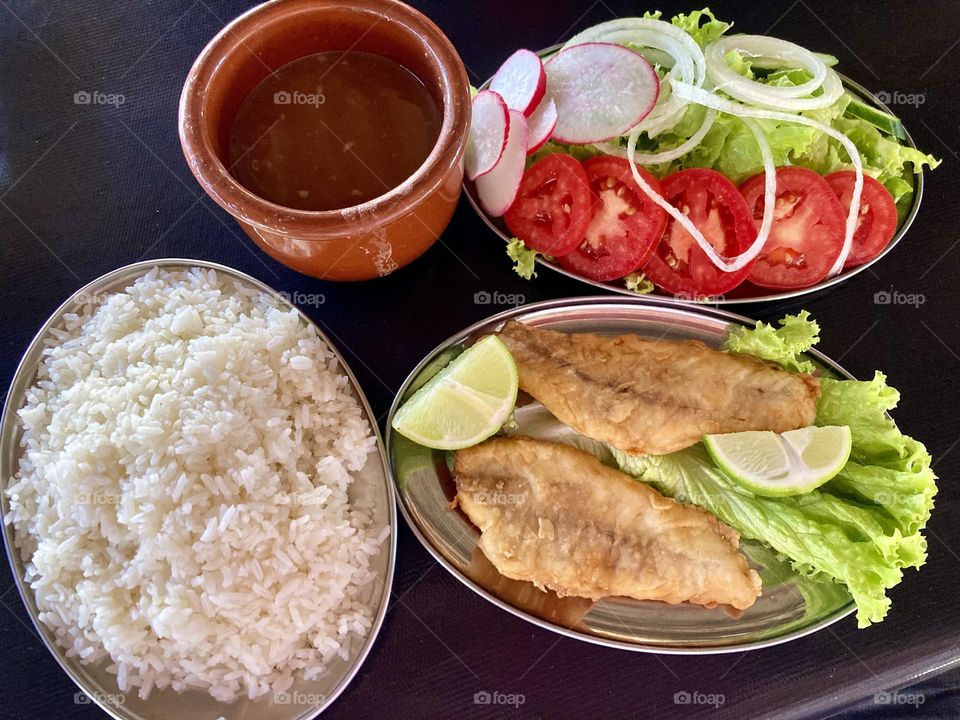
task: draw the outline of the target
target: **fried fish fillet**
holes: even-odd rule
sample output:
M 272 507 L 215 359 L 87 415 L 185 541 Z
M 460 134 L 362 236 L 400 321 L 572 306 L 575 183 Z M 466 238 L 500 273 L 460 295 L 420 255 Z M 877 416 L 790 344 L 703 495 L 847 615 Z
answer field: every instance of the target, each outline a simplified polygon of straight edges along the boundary
M 728 605 L 741 610 L 750 607 L 760 594 L 761 580 L 738 551 L 739 535 L 701 508 L 678 503 L 646 485 L 602 463 L 592 455 L 567 445 L 522 438 L 495 438 L 456 453 L 457 503 L 481 532 L 479 547 L 501 574 L 514 579 L 532 581 L 539 589 L 550 588 L 561 596 L 577 596 L 597 599 L 608 596 L 622 596 L 672 603 L 688 602 L 705 606 Z
M 499 334 L 518 365 L 520 387 L 542 403 L 553 415 L 582 434 L 634 454 L 668 454 L 699 442 L 705 435 L 753 430 L 788 431 L 813 424 L 820 390 L 818 378 L 791 372 L 753 357 L 717 351 L 697 341 L 652 340 L 632 334 L 613 336 L 541 330 L 510 320 Z

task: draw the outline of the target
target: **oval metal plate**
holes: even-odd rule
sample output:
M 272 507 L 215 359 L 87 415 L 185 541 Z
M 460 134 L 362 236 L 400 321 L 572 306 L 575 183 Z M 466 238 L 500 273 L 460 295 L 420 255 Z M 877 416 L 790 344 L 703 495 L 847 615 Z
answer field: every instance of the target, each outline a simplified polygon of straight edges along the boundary
M 851 599 L 839 586 L 812 583 L 796 575 L 786 563 L 779 562 L 758 543 L 744 540 L 742 546 L 764 579 L 763 596 L 737 619 L 722 610 L 612 597 L 596 602 L 574 597 L 558 598 L 554 592 L 542 592 L 531 584 L 502 577 L 477 548 L 479 532 L 460 510 L 450 509 L 455 490 L 445 453 L 425 448 L 391 431 L 390 422 L 400 404 L 459 352 L 480 337 L 496 330 L 509 318 L 540 327 L 567 332 L 587 332 L 607 334 L 632 333 L 658 339 L 697 339 L 717 348 L 732 325 L 753 323 L 745 318 L 718 309 L 698 308 L 647 298 L 590 298 L 541 302 L 495 315 L 458 333 L 428 355 L 409 375 L 392 406 L 385 440 L 402 513 L 421 542 L 446 569 L 467 586 L 496 605 L 532 623 L 561 634 L 602 645 L 640 651 L 679 654 L 703 654 L 741 651 L 769 646 L 806 635 L 839 620 L 854 610 Z M 516 408 L 518 427 L 509 433 L 577 443 L 586 448 L 592 443 L 557 421 L 538 403 L 531 400 Z M 810 352 L 824 374 L 850 378 L 850 374 L 818 352 Z
M 919 210 L 924 188 L 924 176 L 922 171 L 913 175 L 914 191 L 911 204 L 901 221 L 893 238 L 883 251 L 867 263 L 844 271 L 838 275 L 806 288 L 779 292 L 745 283 L 725 295 L 708 298 L 707 305 L 730 305 L 783 300 L 815 293 L 838 284 L 864 271 L 880 260 L 894 248 L 910 228 Z M 614 281 L 607 282 L 591 280 L 564 269 L 559 263 L 537 256 L 536 261 L 542 266 L 578 281 L 602 290 L 620 294 L 634 298 L 637 294 L 627 289 L 622 282 Z M 489 216 L 481 208 L 477 197 L 475 184 L 465 179 L 463 186 L 469 203 L 488 227 L 506 243 L 513 238 L 502 219 Z M 892 115 L 891 109 L 861 85 L 838 72 L 846 90 L 862 101 Z M 562 46 L 556 45 L 538 52 L 541 57 L 547 57 Z M 910 133 L 904 127 L 905 143 L 912 148 L 916 146 Z M 658 297 L 671 297 L 656 289 L 651 295 Z M 479 89 L 484 89 L 490 84 L 488 79 Z
M 170 270 L 181 270 L 193 267 L 210 269 L 254 287 L 276 298 L 282 306 L 296 308 L 304 321 L 312 325 L 338 358 L 377 440 L 378 453 L 370 455 L 362 471 L 356 474 L 350 493 L 351 498 L 363 497 L 375 503 L 374 522 L 391 527 L 390 538 L 381 546 L 383 551 L 371 560 L 371 569 L 377 577 L 367 587 L 360 599 L 370 605 L 374 622 L 367 637 L 353 641 L 347 660 L 337 659 L 320 678 L 309 682 L 299 680 L 281 697 L 268 696 L 258 701 L 241 699 L 231 704 L 220 703 L 204 692 L 193 690 L 179 694 L 171 690 L 154 690 L 146 701 L 140 700 L 135 690 L 121 694 L 116 685 L 116 676 L 107 672 L 105 662 L 92 665 L 81 664 L 76 657 L 67 657 L 64 649 L 57 645 L 51 632 L 39 619 L 33 592 L 24 582 L 24 563 L 14 543 L 14 529 L 4 524 L 3 530 L 7 556 L 21 597 L 34 626 L 47 648 L 67 674 L 88 698 L 116 720 L 166 720 L 177 717 L 207 717 L 256 718 L 260 720 L 308 720 L 317 716 L 339 696 L 356 674 L 369 652 L 385 617 L 393 577 L 396 549 L 396 511 L 385 451 L 376 419 L 354 375 L 338 350 L 313 321 L 273 289 L 256 279 L 224 265 L 192 259 L 161 259 L 141 262 L 119 268 L 93 281 L 76 292 L 56 310 L 35 336 L 18 366 L 5 401 L 0 429 L 0 473 L 4 489 L 18 469 L 21 452 L 17 411 L 22 407 L 27 389 L 33 384 L 41 356 L 43 341 L 52 327 L 58 327 L 65 313 L 76 311 L 81 299 L 119 291 L 154 267 Z M 5 493 L 0 492 L 0 508 L 4 517 L 9 509 Z

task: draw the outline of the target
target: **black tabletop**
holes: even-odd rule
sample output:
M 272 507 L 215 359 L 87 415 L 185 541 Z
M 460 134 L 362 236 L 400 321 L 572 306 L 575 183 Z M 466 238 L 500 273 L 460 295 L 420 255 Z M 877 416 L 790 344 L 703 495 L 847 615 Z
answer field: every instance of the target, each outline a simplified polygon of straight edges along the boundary
M 922 572 L 908 571 L 885 623 L 858 631 L 852 617 L 807 638 L 756 652 L 704 657 L 654 656 L 592 646 L 536 628 L 486 603 L 436 564 L 401 521 L 393 598 L 382 632 L 358 677 L 325 716 L 332 718 L 641 717 L 813 717 L 855 706 L 854 713 L 921 716 L 955 714 L 951 682 L 936 685 L 937 703 L 920 706 L 906 695 L 878 695 L 949 667 L 960 655 L 960 620 L 955 590 L 960 561 L 960 505 L 953 484 L 960 463 L 957 384 L 960 356 L 959 252 L 957 199 L 960 98 L 954 89 L 960 69 L 960 6 L 952 3 L 774 1 L 762 3 L 713 2 L 713 9 L 743 32 L 773 34 L 840 57 L 840 70 L 869 88 L 904 100 L 895 108 L 922 147 L 945 159 L 941 168 L 930 174 L 921 212 L 905 240 L 874 269 L 833 290 L 798 301 L 744 307 L 744 314 L 769 321 L 806 307 L 822 325 L 822 349 L 861 378 L 881 368 L 903 395 L 896 417 L 904 431 L 923 440 L 935 458 L 941 489 L 929 528 L 929 560 Z M 186 257 L 218 261 L 253 275 L 279 290 L 323 296 L 323 303 L 304 307 L 343 351 L 381 421 L 406 374 L 426 353 L 454 332 L 502 308 L 474 302 L 479 291 L 521 294 L 526 301 L 588 294 L 588 287 L 543 270 L 533 283 L 514 276 L 500 243 L 463 201 L 443 239 L 419 261 L 383 280 L 335 285 L 293 273 L 261 253 L 198 187 L 182 159 L 175 126 L 182 79 L 204 44 L 249 3 L 209 0 L 154 2 L 0 0 L 0 313 L 0 377 L 6 385 L 35 330 L 71 291 L 111 269 L 145 258 Z M 485 79 L 516 47 L 546 47 L 593 23 L 649 9 L 633 1 L 559 2 L 552 0 L 444 2 L 414 2 L 438 23 L 457 46 L 475 84 Z M 102 715 L 93 705 L 74 704 L 74 688 L 32 630 L 5 564 L 0 576 L 0 717 L 94 718 Z M 888 290 L 921 296 L 922 305 L 877 305 L 873 294 Z M 475 704 L 475 692 L 514 694 L 520 706 Z M 675 704 L 679 692 L 714 698 L 712 704 Z M 103 103 L 75 103 L 75 93 L 102 93 Z M 665 14 L 695 7 L 663 2 Z

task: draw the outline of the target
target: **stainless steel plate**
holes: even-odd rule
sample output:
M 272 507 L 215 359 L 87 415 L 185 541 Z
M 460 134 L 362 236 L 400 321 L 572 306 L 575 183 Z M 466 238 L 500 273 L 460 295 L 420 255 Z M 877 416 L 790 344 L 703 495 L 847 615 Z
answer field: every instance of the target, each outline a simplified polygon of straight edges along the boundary
M 179 694 L 171 690 L 154 690 L 147 701 L 140 700 L 135 691 L 122 694 L 117 688 L 115 676 L 105 671 L 106 663 L 83 665 L 74 657 L 68 658 L 46 626 L 38 620 L 38 611 L 32 590 L 24 583 L 24 563 L 15 545 L 13 528 L 4 524 L 3 530 L 7 556 L 22 599 L 38 633 L 54 658 L 88 698 L 117 720 L 163 720 L 200 717 L 214 719 L 222 715 L 237 719 L 252 718 L 259 720 L 307 720 L 315 717 L 337 698 L 356 674 L 371 648 L 386 613 L 394 569 L 396 549 L 396 511 L 384 448 L 376 419 L 354 375 L 332 342 L 317 328 L 318 333 L 337 356 L 377 440 L 378 453 L 370 455 L 362 471 L 356 475 L 350 493 L 351 499 L 364 498 L 375 502 L 374 522 L 390 526 L 392 533 L 370 565 L 377 578 L 367 586 L 361 600 L 369 604 L 375 618 L 368 636 L 349 647 L 349 660 L 336 660 L 322 677 L 310 682 L 299 681 L 286 693 L 276 698 L 269 696 L 259 701 L 239 700 L 229 705 L 216 701 L 205 692 L 191 691 Z M 82 305 L 81 299 L 119 291 L 154 267 L 171 270 L 199 267 L 210 269 L 254 287 L 276 298 L 283 306 L 294 307 L 276 291 L 252 277 L 223 265 L 191 259 L 164 259 L 135 263 L 110 272 L 80 289 L 58 308 L 40 330 L 25 353 L 13 379 L 4 405 L 0 436 L 0 476 L 4 489 L 17 470 L 21 451 L 17 412 L 24 402 L 26 390 L 34 383 L 45 339 L 50 329 L 62 325 L 63 316 Z M 5 493 L 0 492 L 0 506 L 4 517 L 9 509 Z M 317 326 L 301 312 L 304 321 Z
M 838 586 L 807 582 L 756 542 L 744 541 L 742 546 L 763 579 L 763 596 L 737 619 L 722 610 L 609 597 L 597 603 L 540 591 L 531 584 L 503 578 L 477 548 L 478 531 L 461 512 L 449 506 L 455 492 L 445 453 L 424 448 L 391 431 L 388 420 L 386 442 L 401 509 L 415 534 L 436 559 L 463 583 L 498 606 L 541 627 L 588 642 L 638 651 L 680 654 L 702 654 L 740 651 L 773 645 L 811 633 L 848 615 L 854 608 L 849 596 Z M 692 309 L 677 302 L 643 298 L 590 298 L 542 302 L 501 313 L 462 331 L 433 351 L 408 377 L 391 408 L 390 419 L 403 401 L 461 350 L 480 337 L 498 329 L 509 317 L 539 327 L 567 332 L 634 333 L 651 338 L 700 340 L 714 347 L 719 346 L 731 325 L 752 324 L 746 318 L 716 309 Z M 577 443 L 590 450 L 590 442 L 557 421 L 538 403 L 530 400 L 517 409 L 518 428 L 509 432 Z M 811 355 L 826 375 L 850 377 L 841 367 L 815 351 Z
M 838 284 L 864 271 L 880 260 L 895 247 L 911 226 L 917 214 L 923 196 L 924 178 L 922 171 L 912 175 L 914 190 L 911 204 L 899 223 L 896 233 L 885 249 L 870 261 L 854 268 L 845 270 L 838 275 L 807 288 L 779 292 L 745 283 L 726 294 L 709 299 L 709 305 L 729 305 L 782 300 L 811 294 Z M 603 282 L 588 279 L 566 270 L 558 263 L 538 256 L 536 260 L 542 266 L 596 288 L 632 297 L 637 295 L 625 287 L 622 281 Z M 474 183 L 465 179 L 463 187 L 468 201 L 486 225 L 506 243 L 513 237 L 501 218 L 493 218 L 486 214 L 480 206 Z M 838 73 L 847 91 L 864 102 L 890 114 L 894 114 L 887 106 L 860 84 Z M 541 57 L 545 57 L 560 49 L 559 44 L 538 52 Z M 904 129 L 906 137 L 904 141 L 909 147 L 917 148 L 911 135 Z M 657 289 L 652 294 L 660 297 L 672 297 Z M 489 84 L 489 80 L 480 87 L 485 89 Z M 503 252 L 493 247 L 490 252 Z

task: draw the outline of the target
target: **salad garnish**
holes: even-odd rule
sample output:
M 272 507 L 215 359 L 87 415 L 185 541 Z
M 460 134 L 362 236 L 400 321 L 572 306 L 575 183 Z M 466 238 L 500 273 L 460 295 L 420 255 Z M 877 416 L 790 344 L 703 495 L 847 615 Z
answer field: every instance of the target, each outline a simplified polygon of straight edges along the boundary
M 766 497 L 749 491 L 718 467 L 702 443 L 667 455 L 633 455 L 613 450 L 620 468 L 673 498 L 703 507 L 747 538 L 758 540 L 787 558 L 798 573 L 818 581 L 838 583 L 846 588 L 856 604 L 858 624 L 861 628 L 883 620 L 891 603 L 885 591 L 901 581 L 904 568 L 922 566 L 926 558 L 926 539 L 920 534 L 930 516 L 937 489 L 929 455 L 921 442 L 903 434 L 887 413 L 897 405 L 900 393 L 887 385 L 884 374 L 877 372 L 871 381 L 820 378 L 821 395 L 817 404 L 815 426 L 848 426 L 852 435 L 851 455 L 839 473 L 816 490 L 788 497 Z M 725 345 L 726 350 L 775 362 L 795 373 L 813 373 L 814 363 L 801 355 L 818 341 L 818 326 L 805 312 L 782 320 L 779 329 L 759 321 L 754 328 L 734 329 Z
M 506 251 L 509 258 L 514 261 L 513 270 L 523 279 L 529 280 L 537 276 L 535 260 L 538 252 L 529 248 L 520 239 L 514 238 L 506 245 Z
M 642 273 L 634 272 L 624 277 L 625 287 L 629 290 L 638 294 L 648 294 L 654 291 L 655 286 L 651 280 Z
M 636 227 L 619 232 L 608 219 L 600 233 L 582 231 L 592 225 L 571 215 L 565 225 L 584 234 L 578 245 L 569 233 L 555 253 L 561 266 L 591 280 L 617 280 L 642 269 L 662 291 L 700 296 L 718 294 L 709 287 L 689 287 L 708 277 L 718 288 L 746 283 L 778 289 L 808 288 L 847 269 L 869 262 L 888 246 L 915 193 L 912 175 L 940 161 L 902 143 L 906 136 L 898 119 L 852 96 L 833 69 L 837 59 L 770 36 L 729 34 L 732 24 L 718 20 L 708 8 L 663 20 L 659 12 L 601 23 L 578 34 L 538 65 L 530 51 L 515 54 L 497 73 L 490 87 L 508 86 L 510 121 L 528 128 L 528 154 L 525 172 L 517 173 L 515 157 L 498 181 L 504 188 L 494 204 L 481 201 L 489 215 L 506 215 L 507 226 L 532 250 L 551 238 L 542 231 L 538 240 L 510 221 L 523 214 L 514 207 L 517 197 L 532 198 L 527 176 L 548 155 L 564 155 L 582 163 L 597 156 L 622 158 L 634 182 L 625 184 L 613 206 L 622 224 L 631 217 L 619 203 L 655 208 L 669 220 L 659 234 L 655 223 L 647 223 L 646 236 Z M 665 196 L 658 185 L 677 172 L 694 168 L 715 171 L 737 186 L 749 181 L 754 230 L 733 240 L 721 214 L 710 212 L 712 197 L 702 212 Z M 783 170 L 797 165 L 826 179 L 833 192 L 826 196 L 820 183 L 812 196 L 784 184 Z M 839 210 L 844 222 L 819 233 L 808 232 L 821 216 L 834 217 Z M 660 259 L 674 276 L 664 284 L 646 267 Z M 592 215 L 602 214 L 609 204 L 593 190 Z M 551 185 L 533 183 L 533 195 L 551 195 Z M 558 166 L 557 181 L 569 180 L 576 171 Z M 527 215 L 526 226 L 536 225 L 538 215 Z M 644 250 L 627 251 L 625 239 Z M 486 146 L 497 147 L 498 129 Z M 720 282 L 717 274 L 735 276 Z M 524 67 L 524 82 L 515 79 Z M 558 208 L 567 196 L 555 198 Z

